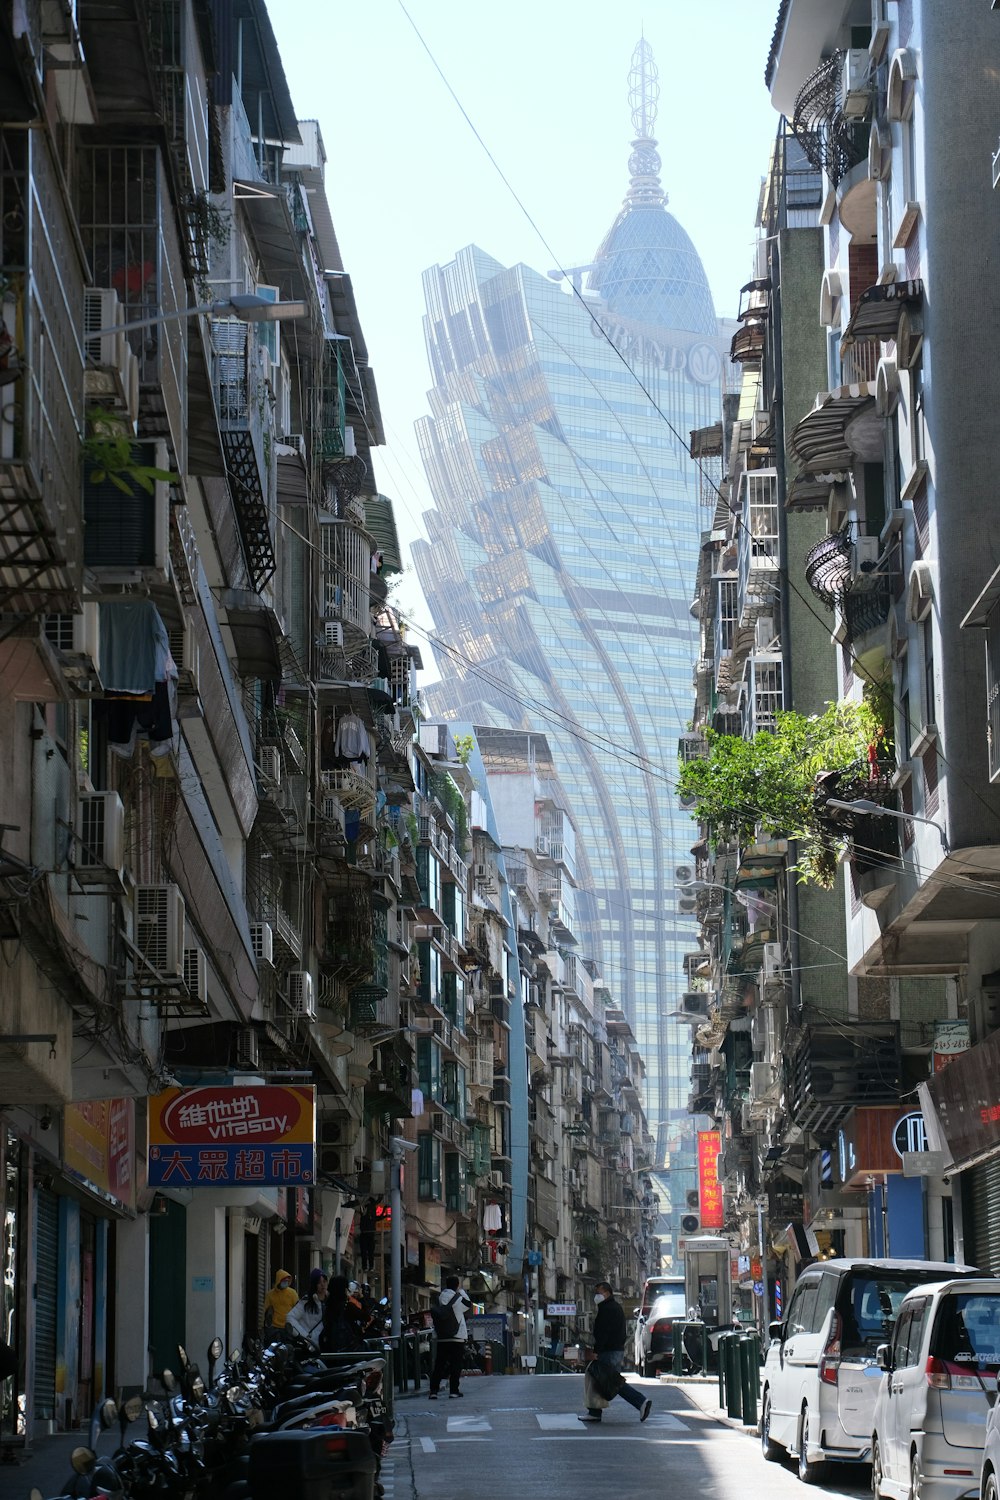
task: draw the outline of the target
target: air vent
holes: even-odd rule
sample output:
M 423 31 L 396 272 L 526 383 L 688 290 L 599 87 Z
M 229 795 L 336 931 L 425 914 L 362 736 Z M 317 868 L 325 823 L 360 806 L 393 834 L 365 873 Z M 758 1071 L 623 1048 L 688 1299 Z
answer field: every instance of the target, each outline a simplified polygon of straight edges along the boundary
M 74 865 L 78 879 L 84 883 L 102 883 L 121 879 L 124 862 L 124 809 L 119 795 L 112 791 L 81 795 L 78 803 Z

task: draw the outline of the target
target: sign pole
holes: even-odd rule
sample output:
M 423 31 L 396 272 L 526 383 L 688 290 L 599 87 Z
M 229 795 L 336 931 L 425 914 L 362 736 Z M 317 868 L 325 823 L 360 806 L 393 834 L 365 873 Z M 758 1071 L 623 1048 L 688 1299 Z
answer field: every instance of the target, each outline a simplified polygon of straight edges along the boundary
M 390 1291 L 391 1335 L 394 1345 L 398 1350 L 401 1334 L 401 1228 L 402 1212 L 401 1189 L 401 1155 L 394 1151 L 390 1156 Z

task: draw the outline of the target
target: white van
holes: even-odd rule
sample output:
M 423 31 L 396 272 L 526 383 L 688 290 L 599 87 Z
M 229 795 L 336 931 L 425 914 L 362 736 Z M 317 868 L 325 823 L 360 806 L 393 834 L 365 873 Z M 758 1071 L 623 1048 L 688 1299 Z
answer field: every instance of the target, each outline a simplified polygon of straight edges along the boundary
M 855 1462 L 869 1458 L 875 1405 L 882 1373 L 877 1361 L 877 1349 L 890 1338 L 899 1307 L 908 1292 L 929 1283 L 975 1275 L 974 1269 L 942 1262 L 886 1259 L 832 1259 L 809 1267 L 798 1279 L 784 1321 L 771 1324 L 769 1344 L 762 1373 L 761 1442 L 764 1458 L 774 1461 L 785 1451 L 797 1459 L 800 1480 L 815 1483 L 826 1460 Z
M 876 1500 L 905 1500 L 916 1494 L 923 1500 L 953 1500 L 978 1495 L 988 1424 L 1000 1373 L 1000 1278 L 965 1278 L 920 1288 L 908 1295 L 901 1305 L 890 1345 L 881 1346 L 878 1359 L 884 1371 L 874 1412 L 872 1448 L 872 1493 Z

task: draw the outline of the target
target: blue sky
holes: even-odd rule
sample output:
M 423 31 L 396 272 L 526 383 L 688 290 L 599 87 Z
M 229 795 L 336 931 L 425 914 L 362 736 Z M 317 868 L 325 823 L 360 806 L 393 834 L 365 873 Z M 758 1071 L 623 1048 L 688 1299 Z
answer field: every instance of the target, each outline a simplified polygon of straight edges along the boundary
M 406 9 L 493 155 L 563 265 L 588 263 L 620 207 L 627 185 L 631 129 L 626 81 L 633 47 L 643 32 L 653 48 L 660 74 L 658 137 L 670 207 L 702 256 L 720 315 L 735 315 L 739 288 L 750 276 L 756 202 L 778 122 L 762 81 L 778 0 L 673 0 L 669 3 L 520 0 L 488 5 L 471 0 L 405 0 Z M 426 410 L 428 375 L 421 328 L 421 271 L 473 241 L 504 263 L 526 262 L 545 273 L 554 262 L 452 100 L 399 1 L 270 0 L 269 7 L 297 115 L 319 120 L 328 154 L 327 190 L 346 268 L 351 272 L 389 439 L 377 462 L 378 487 L 393 498 L 403 543 L 421 533 L 420 515 L 430 504 L 413 433 L 413 421 Z M 400 600 L 427 624 L 413 571 L 405 578 Z

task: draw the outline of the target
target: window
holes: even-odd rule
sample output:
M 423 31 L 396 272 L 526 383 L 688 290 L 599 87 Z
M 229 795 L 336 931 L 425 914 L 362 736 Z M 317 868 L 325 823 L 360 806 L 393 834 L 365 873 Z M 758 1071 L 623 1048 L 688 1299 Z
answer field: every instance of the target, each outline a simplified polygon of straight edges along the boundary
M 817 1331 L 821 1330 L 828 1314 L 834 1305 L 837 1285 L 837 1278 L 832 1275 L 824 1275 L 820 1280 L 818 1293 L 813 1318 L 814 1326 Z
M 440 1200 L 442 1196 L 441 1161 L 441 1142 L 428 1132 L 424 1132 L 418 1138 L 418 1196 L 422 1199 L 431 1199 Z
M 935 683 L 933 621 L 929 615 L 922 623 L 923 666 L 924 670 L 924 695 L 923 704 L 925 725 L 931 725 L 936 722 L 935 707 Z
M 813 1331 L 814 1325 L 814 1317 L 819 1289 L 819 1279 L 813 1279 L 802 1282 L 796 1290 L 789 1310 L 787 1336 Z
M 1000 1367 L 1000 1297 L 984 1293 L 950 1294 L 941 1300 L 932 1337 L 931 1353 L 957 1367 L 952 1373 L 967 1373 L 971 1367 L 978 1370 L 987 1369 L 994 1374 Z
M 899 1368 L 905 1366 L 907 1362 L 907 1352 L 912 1316 L 912 1309 L 907 1307 L 901 1313 L 895 1327 L 892 1342 L 892 1363 L 894 1368 Z
M 444 1093 L 442 1066 L 442 1054 L 440 1046 L 432 1037 L 419 1037 L 417 1045 L 417 1065 L 419 1086 L 424 1096 L 425 1103 L 442 1101 Z
M 898 743 L 899 761 L 901 765 L 911 759 L 911 729 L 910 696 L 908 690 L 900 696 L 900 717 Z

